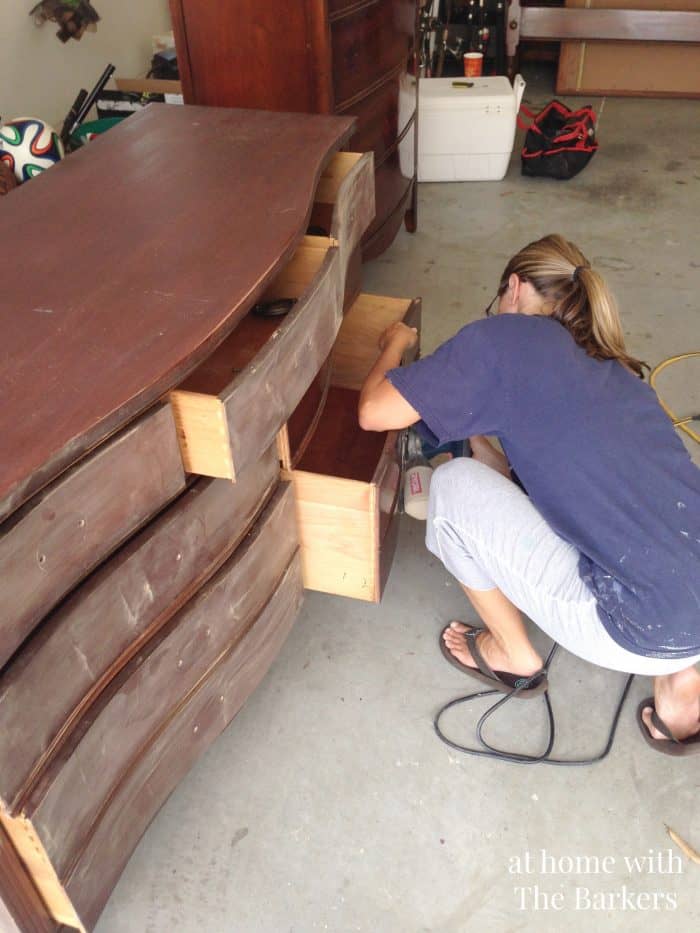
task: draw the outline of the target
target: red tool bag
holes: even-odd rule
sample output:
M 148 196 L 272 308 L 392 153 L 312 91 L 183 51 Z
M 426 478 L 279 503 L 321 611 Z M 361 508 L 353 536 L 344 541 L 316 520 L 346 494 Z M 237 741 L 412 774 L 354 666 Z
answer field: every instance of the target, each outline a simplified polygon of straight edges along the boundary
M 527 126 L 518 117 L 518 125 L 527 131 L 523 148 L 521 152 L 522 174 L 529 176 L 542 176 L 560 179 L 568 179 L 579 173 L 588 163 L 598 148 L 595 136 L 595 113 L 590 105 L 574 111 L 557 100 L 552 100 L 543 110 L 536 115 L 523 106 L 520 111 L 533 121 Z

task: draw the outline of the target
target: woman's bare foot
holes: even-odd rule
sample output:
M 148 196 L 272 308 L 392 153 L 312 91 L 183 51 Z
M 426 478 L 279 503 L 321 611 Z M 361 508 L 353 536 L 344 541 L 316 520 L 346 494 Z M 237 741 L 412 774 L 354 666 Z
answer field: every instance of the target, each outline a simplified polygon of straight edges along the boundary
M 503 453 L 491 444 L 487 437 L 481 435 L 477 435 L 469 438 L 473 458 L 478 461 L 481 462 L 505 476 L 506 478 L 511 479 L 510 468 L 507 459 Z
M 682 741 L 700 732 L 700 674 L 694 666 L 677 673 L 655 678 L 654 689 L 654 704 L 657 715 L 666 725 L 677 740 Z M 656 739 L 667 739 L 651 722 L 651 709 L 647 708 L 643 711 L 642 716 L 650 735 Z
M 492 670 L 511 673 L 517 676 L 530 676 L 542 669 L 542 658 L 530 647 L 515 653 L 499 642 L 487 628 L 478 638 L 478 647 L 484 658 Z M 463 664 L 476 669 L 477 665 L 472 657 L 464 635 L 469 628 L 461 622 L 453 621 L 445 631 L 443 637 L 445 644 L 452 655 Z

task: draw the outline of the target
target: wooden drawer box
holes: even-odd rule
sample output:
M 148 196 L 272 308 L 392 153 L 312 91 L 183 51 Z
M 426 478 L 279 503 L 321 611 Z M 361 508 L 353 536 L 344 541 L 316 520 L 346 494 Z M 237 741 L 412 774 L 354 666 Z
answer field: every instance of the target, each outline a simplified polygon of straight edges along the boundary
M 283 461 L 283 475 L 292 481 L 295 494 L 305 588 L 378 602 L 393 556 L 394 537 L 391 530 L 401 480 L 398 447 L 398 432 L 365 432 L 358 426 L 357 409 L 360 387 L 377 357 L 379 336 L 390 323 L 401 319 L 412 326 L 420 325 L 420 302 L 362 294 L 344 317 L 332 358 L 331 385 L 324 411 L 314 435 L 296 467 L 292 469 Z M 413 348 L 403 362 L 409 362 L 418 352 Z
M 324 364 L 330 352 L 342 318 L 346 275 L 350 258 L 375 213 L 373 158 L 371 153 L 337 152 L 329 161 L 319 178 L 310 223 L 325 230 L 330 236 L 306 236 L 284 269 L 261 298 L 262 302 L 293 298 L 296 304 L 284 318 L 263 318 L 251 312 L 218 348 L 190 377 L 169 395 L 175 418 L 184 466 L 188 472 L 232 479 L 248 464 L 254 463 L 293 413 L 314 381 L 317 385 L 294 420 L 292 450 L 301 450 L 313 428 L 314 419 L 324 400 L 328 381 Z
M 175 418 L 185 469 L 189 472 L 232 479 L 247 465 L 256 462 L 294 410 L 330 352 L 342 318 L 342 282 L 338 267 L 338 250 L 331 238 L 306 236 L 276 281 L 266 290 L 261 302 L 295 298 L 295 305 L 283 318 L 263 317 L 251 312 L 207 360 L 176 390 L 169 395 Z

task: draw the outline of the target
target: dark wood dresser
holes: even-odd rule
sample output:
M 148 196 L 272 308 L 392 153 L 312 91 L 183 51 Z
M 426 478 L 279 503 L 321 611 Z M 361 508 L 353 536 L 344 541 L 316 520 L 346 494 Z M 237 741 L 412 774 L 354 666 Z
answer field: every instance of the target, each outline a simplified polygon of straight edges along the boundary
M 0 929 L 5 933 L 92 928 L 142 833 L 184 774 L 237 713 L 265 674 L 293 624 L 306 588 L 377 602 L 392 563 L 401 463 L 398 433 L 360 431 L 356 415 L 359 388 L 377 355 L 377 336 L 394 320 L 418 324 L 420 302 L 363 294 L 348 273 L 351 257 L 374 216 L 373 154 L 340 151 L 355 130 L 349 117 L 154 104 L 3 199 L 0 226 L 6 245 L 0 320 L 3 336 L 0 376 L 0 599 Z M 261 314 L 285 301 L 284 316 Z M 307 235 L 322 221 L 329 235 Z
M 181 78 L 186 102 L 207 105 L 355 115 L 358 124 L 347 148 L 360 152 L 373 151 L 375 160 L 376 218 L 362 239 L 362 257 L 369 260 L 383 251 L 393 240 L 404 218 L 408 231 L 414 231 L 417 224 L 415 158 L 417 106 L 417 83 L 412 74 L 416 42 L 417 0 L 218 0 L 170 0 Z

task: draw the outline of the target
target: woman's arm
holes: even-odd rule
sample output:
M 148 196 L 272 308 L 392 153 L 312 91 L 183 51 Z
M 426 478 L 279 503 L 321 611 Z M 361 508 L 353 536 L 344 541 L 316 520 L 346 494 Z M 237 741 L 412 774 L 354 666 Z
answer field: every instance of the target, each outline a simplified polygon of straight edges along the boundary
M 359 425 L 365 430 L 381 431 L 404 428 L 420 420 L 420 415 L 405 399 L 386 378 L 386 372 L 399 366 L 406 350 L 415 345 L 418 339 L 416 329 L 409 327 L 401 322 L 396 322 L 383 333 L 379 343 L 381 353 L 368 375 L 361 390 L 358 408 Z

